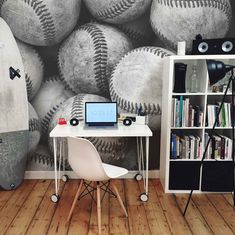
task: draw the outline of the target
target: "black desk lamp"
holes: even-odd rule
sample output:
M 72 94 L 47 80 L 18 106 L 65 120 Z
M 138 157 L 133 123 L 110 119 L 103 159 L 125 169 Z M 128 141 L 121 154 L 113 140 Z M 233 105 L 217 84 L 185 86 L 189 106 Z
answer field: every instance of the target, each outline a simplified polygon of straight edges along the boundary
M 234 153 L 235 145 L 234 147 L 235 142 L 234 133 L 234 117 L 235 119 L 234 112 L 234 100 L 235 78 L 233 74 L 233 70 L 235 67 L 234 65 L 227 65 L 222 62 L 223 61 L 211 60 L 207 60 L 207 68 L 209 77 L 210 85 L 212 85 L 216 83 L 221 80 L 225 76 L 227 72 L 231 71 L 231 75 L 228 82 L 227 86 L 217 113 L 215 119 L 211 132 L 211 134 L 207 142 L 201 161 L 200 168 L 202 165 L 204 160 L 213 134 L 223 105 L 226 97 L 227 96 L 227 92 L 230 86 L 230 83 L 232 83 L 232 113 L 231 117 L 232 123 L 232 149 L 233 169 L 233 175 L 234 173 Z M 193 190 L 192 189 L 189 195 L 187 203 L 184 210 L 183 215 L 186 213 L 188 206 L 190 200 L 193 192 Z M 235 207 L 235 194 L 234 179 L 233 181 L 233 201 Z

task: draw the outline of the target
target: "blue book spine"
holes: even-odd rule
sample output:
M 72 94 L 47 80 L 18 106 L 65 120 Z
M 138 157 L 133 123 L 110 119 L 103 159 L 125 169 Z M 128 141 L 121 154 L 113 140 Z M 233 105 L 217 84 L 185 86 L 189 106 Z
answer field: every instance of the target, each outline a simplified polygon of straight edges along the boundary
M 180 110 L 179 117 L 179 122 L 180 122 L 179 126 L 182 127 L 183 113 L 183 96 L 180 96 L 180 105 L 179 112 Z

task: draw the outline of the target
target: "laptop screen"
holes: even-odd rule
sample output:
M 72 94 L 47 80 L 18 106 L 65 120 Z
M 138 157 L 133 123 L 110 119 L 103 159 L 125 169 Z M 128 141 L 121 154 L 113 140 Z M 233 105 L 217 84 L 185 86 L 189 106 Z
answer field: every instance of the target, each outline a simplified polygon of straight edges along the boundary
M 115 102 L 86 102 L 85 105 L 85 123 L 90 126 L 111 126 L 117 123 L 117 103 Z

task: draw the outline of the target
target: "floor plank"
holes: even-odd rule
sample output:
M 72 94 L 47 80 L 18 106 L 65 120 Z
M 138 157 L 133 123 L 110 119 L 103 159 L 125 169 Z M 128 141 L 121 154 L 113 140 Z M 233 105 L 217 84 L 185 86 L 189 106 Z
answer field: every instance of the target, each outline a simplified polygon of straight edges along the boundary
M 15 235 L 24 235 L 26 232 L 29 225 L 37 210 L 39 205 L 41 202 L 48 187 L 51 181 L 47 180 L 39 180 L 30 193 L 27 199 L 23 204 L 21 207 L 21 209 L 17 215 L 12 222 L 10 227 L 9 228 L 6 233 L 6 235 L 10 235 L 14 234 Z
M 165 216 L 162 209 L 156 192 L 155 187 L 152 181 L 150 181 L 149 184 L 149 197 L 148 202 L 144 203 L 143 203 L 146 213 L 148 223 L 150 228 L 151 234 L 156 234 L 154 235 L 163 234 L 167 235 L 172 233 L 171 232 Z M 141 180 L 138 184 L 142 184 Z
M 55 212 L 50 225 L 48 232 L 49 235 L 56 235 L 54 234 L 62 235 L 66 235 L 68 231 L 69 225 L 69 223 L 67 223 L 67 217 L 69 213 L 70 208 L 71 208 L 74 197 L 78 187 L 78 181 L 76 180 L 69 180 L 65 185 L 59 201 Z
M 101 229 L 102 235 L 109 235 L 109 196 L 110 195 L 106 194 L 103 199 L 101 203 Z M 91 235 L 98 234 L 98 229 L 97 210 L 97 206 L 96 202 L 92 201 L 92 207 L 90 220 L 89 227 L 88 235 Z M 96 190 L 94 193 L 94 197 L 96 200 Z M 101 200 L 103 193 L 101 189 L 101 191 Z
M 139 197 L 141 190 L 140 192 L 139 186 L 137 181 L 132 180 L 127 180 L 123 181 L 125 182 L 125 187 L 128 213 L 129 217 L 128 217 L 130 229 L 130 234 L 133 235 L 137 235 L 135 234 L 142 235 L 146 235 L 151 234 L 146 215 L 144 206 L 142 202 L 140 201 Z
M 36 185 L 37 181 L 38 180 L 25 180 L 22 185 L 21 185 L 14 191 L 12 191 L 13 195 L 12 196 L 1 209 L 0 214 L 0 223 L 1 233 L 4 234 L 11 225 L 12 221 L 13 221 L 17 214 L 21 209 L 21 207 L 25 201 L 35 185 Z
M 91 214 L 92 201 L 91 197 L 87 195 L 79 200 L 78 201 L 76 205 L 72 216 L 70 222 L 69 228 L 68 235 L 83 235 L 81 234 L 87 235 L 89 230 L 89 226 Z
M 211 194 L 207 196 L 212 204 L 213 204 L 217 211 L 227 224 L 233 232 L 235 235 L 235 212 L 233 206 L 232 208 L 230 204 L 226 199 L 225 201 L 222 195 L 215 194 Z M 231 198 L 231 195 L 230 196 Z
M 235 234 L 235 212 L 233 206 L 233 200 L 230 194 L 193 194 L 185 217 L 182 215 L 188 196 L 187 194 L 165 194 L 158 179 L 149 179 L 149 200 L 145 202 L 140 201 L 139 196 L 143 189 L 143 182 L 130 179 L 123 180 L 119 179 L 114 181 L 120 192 L 121 197 L 128 211 L 128 218 L 126 218 L 116 198 L 112 196 L 105 196 L 102 203 L 102 235 L 171 235 L 186 235 L 190 234 L 199 235 L 226 235 Z M 53 203 L 50 198 L 54 191 L 54 180 L 25 180 L 22 185 L 15 190 L 11 191 L 0 191 L 0 226 L 1 230 L 0 234 L 7 235 L 17 235 L 21 234 L 32 235 L 89 235 L 98 234 L 96 205 L 88 195 L 79 200 L 76 205 L 70 221 L 66 222 L 70 208 L 79 184 L 79 180 L 69 180 L 67 183 L 61 182 L 61 197 L 58 203 Z
M 234 234 L 224 220 L 219 214 L 213 205 L 208 199 L 206 195 L 200 195 L 194 194 L 192 198 L 194 202 L 204 218 L 207 222 L 207 224 L 208 224 L 215 235 L 222 235 L 226 234 L 227 235 Z
M 161 206 L 167 219 L 167 221 L 170 227 L 172 234 L 176 235 L 180 235 L 184 234 L 185 235 L 192 234 L 192 232 L 186 220 L 183 218 L 182 213 L 179 209 L 177 205 L 176 201 L 173 195 L 171 194 L 164 194 L 160 181 L 153 181 L 156 191 L 158 195 Z
M 193 234 L 208 235 L 212 235 L 213 233 L 205 220 L 201 214 L 198 210 L 196 206 L 192 200 L 191 199 L 185 214 L 185 219 L 187 222 Z M 183 213 L 188 199 L 188 194 L 177 194 L 176 196 L 175 194 L 176 201 L 179 206 L 180 209 L 181 207 L 181 210 Z
M 0 204 L 0 211 L 1 209 L 13 195 L 15 191 L 1 191 Z
M 33 232 L 37 231 L 38 234 L 46 234 L 51 222 L 53 216 L 56 209 L 57 205 L 56 203 L 52 203 L 51 199 L 51 195 L 54 194 L 55 190 L 54 181 L 50 181 L 50 184 L 40 205 L 39 206 L 37 211 L 30 224 L 26 233 L 26 235 L 30 235 L 35 233 Z M 61 186 L 61 187 L 63 191 L 64 184 L 62 181 Z
M 110 227 L 109 225 L 110 231 L 110 235 L 128 235 L 129 233 L 128 219 L 125 215 L 116 197 L 111 196 L 110 199 Z M 127 209 L 127 204 L 125 198 L 126 198 L 125 195 L 124 184 L 122 180 L 114 180 L 114 182 L 119 191 L 120 195 L 125 206 Z

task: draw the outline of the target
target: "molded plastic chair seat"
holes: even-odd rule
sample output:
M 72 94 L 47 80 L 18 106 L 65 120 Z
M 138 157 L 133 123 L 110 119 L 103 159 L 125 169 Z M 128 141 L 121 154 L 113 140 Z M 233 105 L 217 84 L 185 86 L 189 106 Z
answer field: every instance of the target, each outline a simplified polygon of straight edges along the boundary
M 98 221 L 99 235 L 101 234 L 101 198 L 100 191 L 108 192 L 115 196 L 118 200 L 126 216 L 128 216 L 127 212 L 118 191 L 117 187 L 112 183 L 111 185 L 114 191 L 114 192 L 105 184 L 101 185 L 99 181 L 103 181 L 112 179 L 117 178 L 128 173 L 128 170 L 124 168 L 104 163 L 102 163 L 100 156 L 94 145 L 88 140 L 83 138 L 76 138 L 68 137 L 68 160 L 70 165 L 73 170 L 81 179 L 80 183 L 67 219 L 69 221 L 71 217 L 77 201 L 82 191 L 83 184 L 86 188 L 91 185 L 84 182 L 84 180 L 95 181 L 95 186 L 92 191 L 96 190 L 97 194 L 97 200 L 96 198 Z M 104 186 L 107 189 L 103 189 Z
M 124 168 L 115 166 L 113 165 L 108 164 L 104 163 L 102 163 L 102 165 L 104 169 L 105 172 L 109 178 L 117 178 L 124 175 L 128 173 L 128 170 Z

